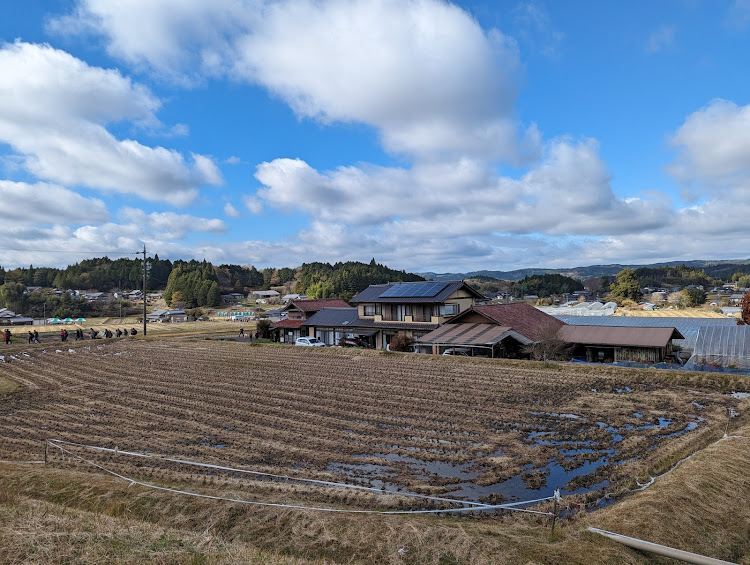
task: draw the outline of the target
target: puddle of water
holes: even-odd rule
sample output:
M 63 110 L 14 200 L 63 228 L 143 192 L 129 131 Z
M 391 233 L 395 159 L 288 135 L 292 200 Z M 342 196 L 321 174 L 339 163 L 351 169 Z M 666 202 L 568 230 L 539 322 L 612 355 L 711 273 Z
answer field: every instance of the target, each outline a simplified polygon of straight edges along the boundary
M 734 392 L 729 395 L 729 396 L 736 399 L 743 399 L 750 398 L 750 393 L 746 392 Z

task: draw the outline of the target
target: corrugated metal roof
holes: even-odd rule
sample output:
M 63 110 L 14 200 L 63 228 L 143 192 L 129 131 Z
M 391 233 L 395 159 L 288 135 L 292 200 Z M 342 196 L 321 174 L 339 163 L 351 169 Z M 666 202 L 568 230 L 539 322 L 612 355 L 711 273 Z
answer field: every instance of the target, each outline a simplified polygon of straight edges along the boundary
M 532 342 L 509 327 L 500 326 L 493 324 L 471 323 L 457 323 L 444 325 L 437 329 L 416 340 L 418 343 L 429 344 L 472 346 L 491 345 L 498 343 L 507 337 L 512 337 L 524 345 Z
M 736 320 L 732 318 L 702 318 L 668 317 L 623 316 L 591 317 L 564 316 L 564 321 L 569 325 L 595 325 L 629 327 L 675 327 L 685 338 L 674 341 L 674 345 L 678 345 L 684 349 L 693 349 L 698 335 L 699 328 L 709 326 L 736 326 Z
M 682 334 L 673 327 L 654 327 L 650 328 L 636 327 L 623 327 L 592 325 L 591 326 L 579 325 L 575 326 L 563 326 L 558 333 L 558 337 L 566 342 L 590 345 L 639 347 L 666 347 L 670 340 L 683 338 Z

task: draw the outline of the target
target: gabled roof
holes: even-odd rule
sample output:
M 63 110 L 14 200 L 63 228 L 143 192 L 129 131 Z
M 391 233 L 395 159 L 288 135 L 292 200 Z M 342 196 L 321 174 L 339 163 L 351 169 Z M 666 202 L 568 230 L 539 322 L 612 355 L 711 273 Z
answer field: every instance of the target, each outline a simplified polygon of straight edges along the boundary
M 500 342 L 507 337 L 511 337 L 523 345 L 527 345 L 533 341 L 521 335 L 509 327 L 499 326 L 494 324 L 472 323 L 463 323 L 459 324 L 446 324 L 416 340 L 420 344 L 447 345 L 474 346 L 489 346 Z
M 460 323 L 473 314 L 478 314 L 494 324 L 511 328 L 516 332 L 533 341 L 539 341 L 549 334 L 550 330 L 559 328 L 565 325 L 561 320 L 549 315 L 526 303 L 521 302 L 512 304 L 476 305 L 455 316 L 445 323 L 449 324 Z
M 289 329 L 297 329 L 301 327 L 303 320 L 282 319 L 278 321 L 271 324 L 271 329 L 276 329 L 280 328 Z
M 565 325 L 558 332 L 558 337 L 568 343 L 575 343 L 587 345 L 638 347 L 666 347 L 672 339 L 684 339 L 683 335 L 674 327 L 631 327 L 605 326 Z
M 329 298 L 325 299 L 296 299 L 285 306 L 282 310 L 287 311 L 294 308 L 304 312 L 316 312 L 321 310 L 324 308 L 350 308 L 349 304 L 343 300 L 336 298 Z
M 359 321 L 357 314 L 357 309 L 352 307 L 348 307 L 328 308 L 324 308 L 314 314 L 309 318 L 301 323 L 306 326 L 341 326 L 352 325 Z
M 444 301 L 455 292 L 460 289 L 464 289 L 475 298 L 480 299 L 485 297 L 463 281 L 443 281 L 439 282 L 429 281 L 421 281 L 417 282 L 399 282 L 376 285 L 371 285 L 352 298 L 351 303 L 439 303 Z

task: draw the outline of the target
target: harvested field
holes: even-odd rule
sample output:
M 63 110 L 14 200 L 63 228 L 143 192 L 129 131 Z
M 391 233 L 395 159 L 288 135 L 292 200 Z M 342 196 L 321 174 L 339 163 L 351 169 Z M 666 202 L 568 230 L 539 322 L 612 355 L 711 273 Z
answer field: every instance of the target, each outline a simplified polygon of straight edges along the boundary
M 562 364 L 541 364 L 338 349 L 314 349 L 206 341 L 122 340 L 103 343 L 84 342 L 57 349 L 43 346 L 5 348 L 7 363 L 0 364 L 0 375 L 20 384 L 25 390 L 3 398 L 0 408 L 0 460 L 41 460 L 47 438 L 299 477 L 342 481 L 398 493 L 418 493 L 494 503 L 550 496 L 555 486 L 591 502 L 645 480 L 723 433 L 728 408 L 740 402 L 725 392 L 745 389 L 748 382 L 739 376 L 677 373 Z M 325 489 L 242 481 L 239 475 L 120 455 L 78 452 L 125 476 L 169 483 L 230 480 L 269 499 L 281 496 L 367 507 L 403 507 L 400 497 L 338 495 Z M 52 465 L 97 470 L 88 464 L 52 449 L 49 454 Z

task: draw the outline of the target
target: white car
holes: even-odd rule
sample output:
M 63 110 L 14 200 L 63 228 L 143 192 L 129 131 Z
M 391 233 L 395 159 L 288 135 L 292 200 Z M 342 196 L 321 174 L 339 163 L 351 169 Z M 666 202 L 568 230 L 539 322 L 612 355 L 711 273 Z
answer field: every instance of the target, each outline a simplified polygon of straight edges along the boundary
M 295 342 L 295 346 L 321 347 L 325 347 L 326 344 L 322 342 L 315 337 L 298 337 Z
M 449 348 L 444 351 L 442 355 L 470 356 L 470 351 L 466 348 Z

